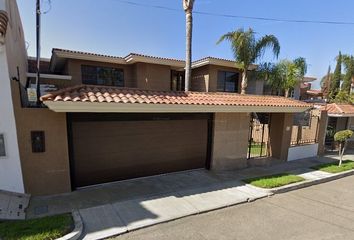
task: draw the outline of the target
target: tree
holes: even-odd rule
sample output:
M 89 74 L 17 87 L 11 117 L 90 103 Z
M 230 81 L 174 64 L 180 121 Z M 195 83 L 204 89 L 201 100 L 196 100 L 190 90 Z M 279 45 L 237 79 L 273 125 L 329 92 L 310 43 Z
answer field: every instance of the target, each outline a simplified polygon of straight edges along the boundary
M 282 80 L 280 76 L 279 77 L 278 65 L 273 63 L 266 62 L 259 65 L 257 69 L 257 78 L 262 79 L 266 82 L 267 86 L 269 86 L 271 90 L 271 94 L 279 95 L 281 93 L 282 87 Z
M 271 48 L 272 52 L 277 58 L 279 54 L 280 50 L 280 45 L 278 39 L 273 35 L 266 35 L 256 40 L 255 32 L 250 28 L 246 31 L 243 29 L 239 29 L 235 31 L 229 32 L 225 34 L 221 37 L 217 43 L 218 44 L 226 40 L 230 42 L 232 51 L 234 56 L 237 63 L 241 67 L 242 71 L 241 94 L 245 94 L 246 92 L 248 76 L 248 70 L 251 65 L 255 63 L 262 58 L 265 52 L 269 48 Z
M 353 136 L 353 131 L 349 130 L 338 131 L 334 136 L 334 140 L 338 142 L 339 144 L 339 156 L 340 154 L 339 166 L 341 166 L 344 153 L 346 148 L 347 142 L 347 140 Z
M 354 104 L 354 94 L 351 94 L 346 91 L 341 90 L 341 92 L 340 90 L 333 101 L 340 104 Z
M 189 86 L 191 81 L 191 77 L 192 51 L 192 37 L 193 19 L 192 14 L 194 2 L 194 0 L 183 0 L 183 7 L 185 12 L 186 18 L 186 56 L 185 77 L 185 91 L 189 91 Z
M 328 98 L 330 89 L 331 79 L 333 79 L 333 73 L 331 73 L 331 67 L 329 66 L 327 73 L 324 77 L 323 76 L 320 83 L 323 94 L 323 95 L 327 100 Z
M 285 94 L 285 97 L 289 97 L 290 90 L 296 87 L 304 77 L 307 71 L 307 64 L 305 59 L 301 57 L 299 57 L 292 61 L 287 59 L 283 60 L 282 60 L 277 64 L 275 68 L 275 72 L 272 81 L 273 81 L 284 90 Z
M 333 76 L 330 86 L 330 89 L 329 96 L 332 101 L 334 100 L 340 89 L 340 84 L 342 77 L 342 56 L 340 51 L 339 54 L 337 58 L 337 62 L 335 70 Z
M 351 88 L 352 83 L 354 78 L 354 58 L 351 54 L 351 56 L 347 55 L 343 55 L 342 57 L 342 61 L 346 72 L 343 78 L 343 83 L 341 89 L 343 91 L 349 94 L 350 94 Z

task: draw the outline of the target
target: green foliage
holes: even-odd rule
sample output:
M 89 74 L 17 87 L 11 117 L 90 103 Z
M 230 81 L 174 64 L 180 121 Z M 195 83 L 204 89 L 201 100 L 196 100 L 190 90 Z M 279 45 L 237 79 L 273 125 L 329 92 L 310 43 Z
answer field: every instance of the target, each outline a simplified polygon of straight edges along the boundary
M 266 80 L 269 85 L 272 89 L 274 91 L 284 90 L 285 92 L 289 92 L 289 90 L 294 88 L 303 78 L 307 71 L 307 64 L 305 58 L 300 57 L 292 61 L 288 59 L 282 60 L 276 64 L 261 65 L 259 71 L 261 72 L 260 74 L 262 77 L 262 74 L 267 77 Z
M 333 77 L 331 81 L 330 88 L 329 96 L 331 100 L 334 100 L 340 89 L 340 84 L 342 77 L 342 56 L 340 51 L 339 54 L 337 58 L 337 62 L 336 67 L 334 72 Z
M 244 71 L 248 69 L 250 65 L 254 63 L 262 58 L 266 50 L 270 48 L 275 56 L 278 57 L 280 50 L 280 45 L 277 38 L 273 35 L 266 35 L 260 38 L 261 39 L 256 39 L 255 32 L 250 28 L 246 31 L 243 29 L 239 29 L 235 31 L 229 32 L 225 34 L 221 37 L 217 43 L 218 44 L 226 40 L 230 42 L 232 51 L 236 61 L 241 66 Z
M 307 72 L 307 68 L 308 68 L 307 64 L 306 59 L 302 57 L 299 57 L 297 58 L 293 61 L 295 65 L 298 70 L 299 77 L 302 78 L 304 77 Z
M 324 88 L 327 80 L 329 76 L 331 80 L 332 78 L 333 80 L 333 73 L 330 72 L 328 76 L 328 74 L 322 77 L 320 83 L 321 88 Z
M 282 84 L 282 79 L 279 75 L 279 73 L 277 65 L 273 63 L 263 63 L 259 65 L 257 71 L 257 78 L 265 80 L 267 84 L 271 89 L 273 93 L 279 93 L 283 89 Z
M 351 85 L 354 77 L 354 56 L 344 55 L 343 56 L 343 64 L 345 68 L 346 72 L 343 78 L 342 91 L 344 91 L 349 94 L 351 89 Z
M 354 161 L 346 160 L 347 161 L 343 161 L 343 162 L 340 167 L 339 165 L 338 167 L 337 163 L 329 163 L 318 165 L 311 168 L 317 170 L 318 170 L 330 173 L 337 173 L 347 171 L 354 169 Z
M 346 91 L 341 90 L 341 92 L 340 90 L 333 101 L 340 104 L 354 104 L 354 93 L 350 94 Z
M 70 213 L 62 215 L 47 217 L 36 219 L 16 221 L 0 222 L 0 239 L 7 240 L 37 240 L 56 239 L 70 232 L 73 227 L 73 221 Z
M 353 131 L 351 130 L 344 130 L 337 132 L 334 136 L 334 140 L 338 142 L 343 143 L 347 141 L 347 140 L 353 136 Z

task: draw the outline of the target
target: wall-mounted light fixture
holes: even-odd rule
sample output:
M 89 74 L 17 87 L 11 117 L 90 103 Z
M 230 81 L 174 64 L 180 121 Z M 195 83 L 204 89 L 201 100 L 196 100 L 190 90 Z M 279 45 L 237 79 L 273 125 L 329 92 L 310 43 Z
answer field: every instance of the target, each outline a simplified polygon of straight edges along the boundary
M 2 10 L 0 10 L 0 43 L 2 46 L 5 42 L 5 37 L 7 29 L 8 19 L 7 12 L 6 12 Z

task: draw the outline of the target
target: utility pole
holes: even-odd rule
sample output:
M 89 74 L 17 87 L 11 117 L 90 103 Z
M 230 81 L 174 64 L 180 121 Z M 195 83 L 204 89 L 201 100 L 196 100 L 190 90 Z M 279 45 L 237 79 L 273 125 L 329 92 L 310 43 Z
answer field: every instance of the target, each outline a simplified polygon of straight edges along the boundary
M 40 4 L 40 0 L 37 0 L 36 3 L 36 46 L 37 54 L 36 58 L 37 62 L 37 68 L 36 83 L 37 101 L 37 105 L 39 108 L 40 104 L 40 56 L 41 52 L 40 39 L 40 34 L 41 26 L 40 28 L 41 22 L 41 15 Z

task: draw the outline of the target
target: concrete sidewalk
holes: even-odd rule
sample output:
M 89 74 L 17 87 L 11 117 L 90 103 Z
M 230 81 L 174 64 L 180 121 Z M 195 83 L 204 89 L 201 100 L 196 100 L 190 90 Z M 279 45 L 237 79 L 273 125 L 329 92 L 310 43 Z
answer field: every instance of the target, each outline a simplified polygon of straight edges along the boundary
M 58 214 L 78 208 L 84 223 L 84 239 L 99 239 L 124 233 L 129 231 L 195 214 L 201 213 L 242 203 L 265 197 L 273 192 L 247 185 L 240 180 L 244 179 L 281 173 L 291 172 L 301 175 L 309 182 L 321 178 L 327 178 L 327 174 L 309 169 L 310 167 L 321 163 L 334 161 L 329 157 L 314 158 L 299 160 L 268 167 L 255 167 L 236 171 L 214 172 L 203 170 L 199 170 L 169 174 L 120 182 L 79 190 L 69 194 L 46 197 L 33 197 L 27 212 L 28 217 L 35 217 Z M 354 159 L 353 155 L 347 158 Z
M 30 199 L 30 195 L 26 194 L 14 193 L 0 190 L 0 220 L 21 220 L 25 219 L 25 210 L 27 207 L 29 203 Z

